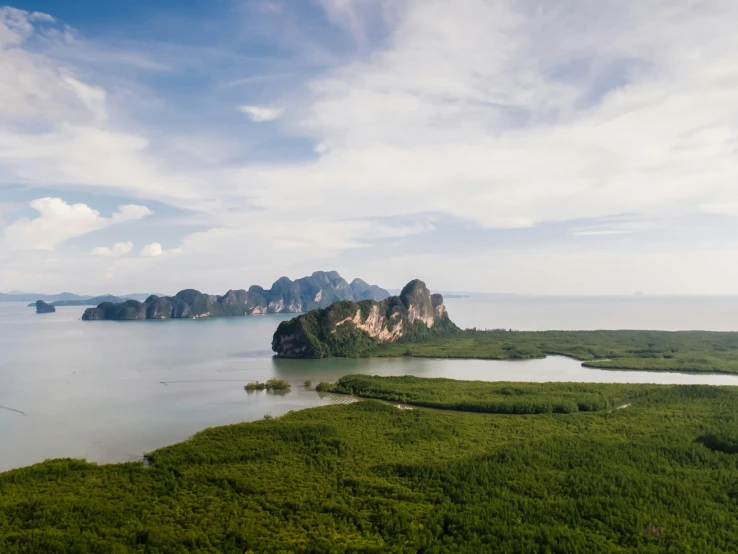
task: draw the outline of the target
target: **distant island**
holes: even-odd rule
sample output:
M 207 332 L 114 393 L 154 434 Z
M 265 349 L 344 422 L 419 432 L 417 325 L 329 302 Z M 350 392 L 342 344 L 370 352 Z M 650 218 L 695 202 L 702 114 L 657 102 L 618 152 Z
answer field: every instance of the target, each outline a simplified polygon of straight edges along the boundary
M 37 314 L 54 313 L 56 310 L 54 306 L 45 302 L 39 299 L 35 304 Z
M 335 271 L 318 271 L 309 276 L 293 281 L 286 277 L 279 278 L 269 290 L 253 284 L 248 290 L 230 290 L 222 296 L 206 294 L 193 289 L 182 290 L 172 297 L 151 295 L 143 302 L 128 300 L 121 302 L 104 302 L 93 308 L 88 308 L 81 318 L 86 321 L 101 320 L 131 320 L 214 317 L 256 315 L 271 313 L 299 313 L 329 306 L 338 301 L 382 300 L 389 297 L 389 292 L 375 285 L 370 285 L 360 279 L 355 279 L 350 284 Z
M 371 355 L 382 342 L 414 342 L 459 331 L 458 327 L 450 320 L 443 303 L 443 297 L 438 294 L 431 295 L 425 283 L 416 279 L 407 284 L 398 296 L 389 297 L 382 300 L 346 301 L 337 302 L 324 309 L 317 309 L 280 324 L 273 337 L 272 347 L 278 357 L 291 358 L 354 357 Z
M 50 305 L 57 307 L 78 306 L 97 306 L 102 303 L 106 302 L 117 303 L 122 303 L 128 300 L 135 300 L 137 299 L 130 296 L 125 296 L 121 297 L 112 295 L 102 295 L 83 299 L 65 300 L 57 300 L 50 303 Z M 32 307 L 36 306 L 36 302 L 32 302 L 27 306 Z M 147 297 L 152 295 L 147 295 Z
M 58 306 L 62 305 L 93 305 L 92 303 L 95 299 L 106 298 L 119 298 L 124 300 L 133 299 L 143 301 L 152 293 L 141 293 L 127 294 L 114 296 L 109 294 L 103 295 L 79 295 L 74 293 L 66 292 L 55 294 L 29 293 L 13 291 L 9 293 L 0 293 L 0 302 L 30 302 L 29 306 L 35 306 L 36 300 L 43 300 L 44 302 Z M 79 304 L 72 304 L 72 302 L 79 302 Z M 84 303 L 89 301 L 89 304 Z

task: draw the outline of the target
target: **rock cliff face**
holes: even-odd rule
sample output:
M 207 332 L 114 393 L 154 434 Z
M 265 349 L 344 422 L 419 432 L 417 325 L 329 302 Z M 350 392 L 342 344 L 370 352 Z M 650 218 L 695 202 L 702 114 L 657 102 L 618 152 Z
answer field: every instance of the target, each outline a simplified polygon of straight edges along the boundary
M 83 315 L 82 320 L 126 320 L 149 319 L 190 318 L 255 315 L 270 313 L 300 313 L 328 306 L 337 301 L 346 300 L 361 300 L 367 298 L 380 300 L 389 297 L 388 291 L 356 279 L 350 286 L 336 271 L 325 272 L 319 271 L 307 277 L 293 281 L 286 277 L 279 278 L 268 290 L 255 285 L 246 290 L 231 290 L 222 296 L 210 295 L 191 289 L 181 291 L 172 297 L 149 296 L 143 303 L 132 300 L 117 303 L 103 302 L 96 307 L 87 309 Z M 362 285 L 355 294 L 354 284 L 358 281 Z
M 36 308 L 36 313 L 40 314 L 47 313 L 52 313 L 56 311 L 54 306 L 45 302 L 41 300 L 37 300 L 35 304 Z
M 431 295 L 425 284 L 419 280 L 413 280 L 404 287 L 400 295 L 389 297 L 383 300 L 339 301 L 324 309 L 317 309 L 280 324 L 273 338 L 272 347 L 278 357 L 295 358 L 350 357 L 369 355 L 381 342 L 413 342 L 425 340 L 430 337 L 458 331 L 458 327 L 451 322 L 445 309 L 441 295 Z

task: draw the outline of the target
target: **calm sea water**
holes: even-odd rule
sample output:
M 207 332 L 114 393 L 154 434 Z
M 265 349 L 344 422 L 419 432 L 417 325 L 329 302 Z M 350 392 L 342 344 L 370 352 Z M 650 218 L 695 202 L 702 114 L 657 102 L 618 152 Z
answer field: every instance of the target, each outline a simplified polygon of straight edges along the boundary
M 308 378 L 314 383 L 352 373 L 426 376 L 486 380 L 738 384 L 738 376 L 608 371 L 583 368 L 579 362 L 561 357 L 527 361 L 432 360 L 415 359 L 325 360 L 277 360 L 271 357 L 271 337 L 282 316 L 129 322 L 81 322 L 82 307 L 63 307 L 53 314 L 38 315 L 24 304 L 0 303 L 0 414 L 0 471 L 58 457 L 77 457 L 99 462 L 124 461 L 140 458 L 144 452 L 182 440 L 206 427 L 258 419 L 267 414 L 278 416 L 291 410 L 347 400 L 341 396 L 323 395 L 305 389 L 302 384 Z M 453 320 L 463 327 L 537 329 L 640 328 L 738 330 L 738 299 L 612 299 L 578 299 L 515 297 L 449 298 L 446 303 Z M 243 385 L 250 380 L 264 380 L 274 377 L 290 381 L 293 391 L 286 395 L 244 392 Z

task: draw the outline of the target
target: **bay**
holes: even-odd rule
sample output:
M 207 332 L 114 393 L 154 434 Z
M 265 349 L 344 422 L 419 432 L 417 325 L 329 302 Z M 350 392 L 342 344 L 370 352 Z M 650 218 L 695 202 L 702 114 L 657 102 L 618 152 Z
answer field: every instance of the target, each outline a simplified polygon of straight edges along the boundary
M 737 376 L 717 375 L 612 371 L 583 368 L 579 362 L 562 357 L 525 361 L 439 360 L 428 359 L 308 360 L 279 360 L 271 357 L 271 337 L 278 323 L 290 315 L 188 320 L 117 322 L 84 322 L 79 319 L 85 307 L 60 307 L 55 314 L 38 315 L 24 304 L 0 303 L 0 412 L 0 471 L 59 457 L 85 458 L 97 462 L 115 462 L 139 459 L 144 452 L 183 440 L 206 427 L 259 419 L 267 413 L 277 417 L 291 410 L 348 400 L 342 396 L 319 394 L 302 386 L 304 381 L 333 380 L 345 374 L 402 375 L 487 380 L 738 384 Z M 730 330 L 738 328 L 738 299 L 725 299 L 575 298 L 482 296 L 446 300 L 451 317 L 463 327 L 535 329 L 641 328 Z M 293 386 L 290 394 L 248 393 L 242 388 L 246 382 L 273 378 L 287 379 Z

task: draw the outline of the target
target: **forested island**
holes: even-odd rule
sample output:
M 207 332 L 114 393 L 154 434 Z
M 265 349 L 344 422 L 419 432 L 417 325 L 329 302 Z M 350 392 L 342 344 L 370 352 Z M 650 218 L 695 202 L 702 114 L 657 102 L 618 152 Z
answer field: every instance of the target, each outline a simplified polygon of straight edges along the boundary
M 738 409 L 737 387 L 651 385 L 498 383 L 351 376 L 335 383 L 361 396 L 413 402 L 417 409 L 401 410 L 391 404 L 371 399 L 292 412 L 280 418 L 208 429 L 185 442 L 149 453 L 147 462 L 99 465 L 77 460 L 54 460 L 0 474 L 0 551 L 4 553 L 131 552 L 241 554 L 245 552 L 517 552 L 602 553 L 733 552 L 738 539 L 738 439 L 734 423 Z
M 293 281 L 286 277 L 279 278 L 269 290 L 253 284 L 248 290 L 230 290 L 224 295 L 209 295 L 193 289 L 182 290 L 172 297 L 152 295 L 143 302 L 128 300 L 124 302 L 103 302 L 96 307 L 87 309 L 82 316 L 82 320 L 129 320 L 212 317 L 255 315 L 270 313 L 299 313 L 327 306 L 341 300 L 355 301 L 368 299 L 381 300 L 389 296 L 388 292 L 375 285 L 370 285 L 360 279 L 355 279 L 350 284 L 335 271 L 318 271 L 309 276 Z

